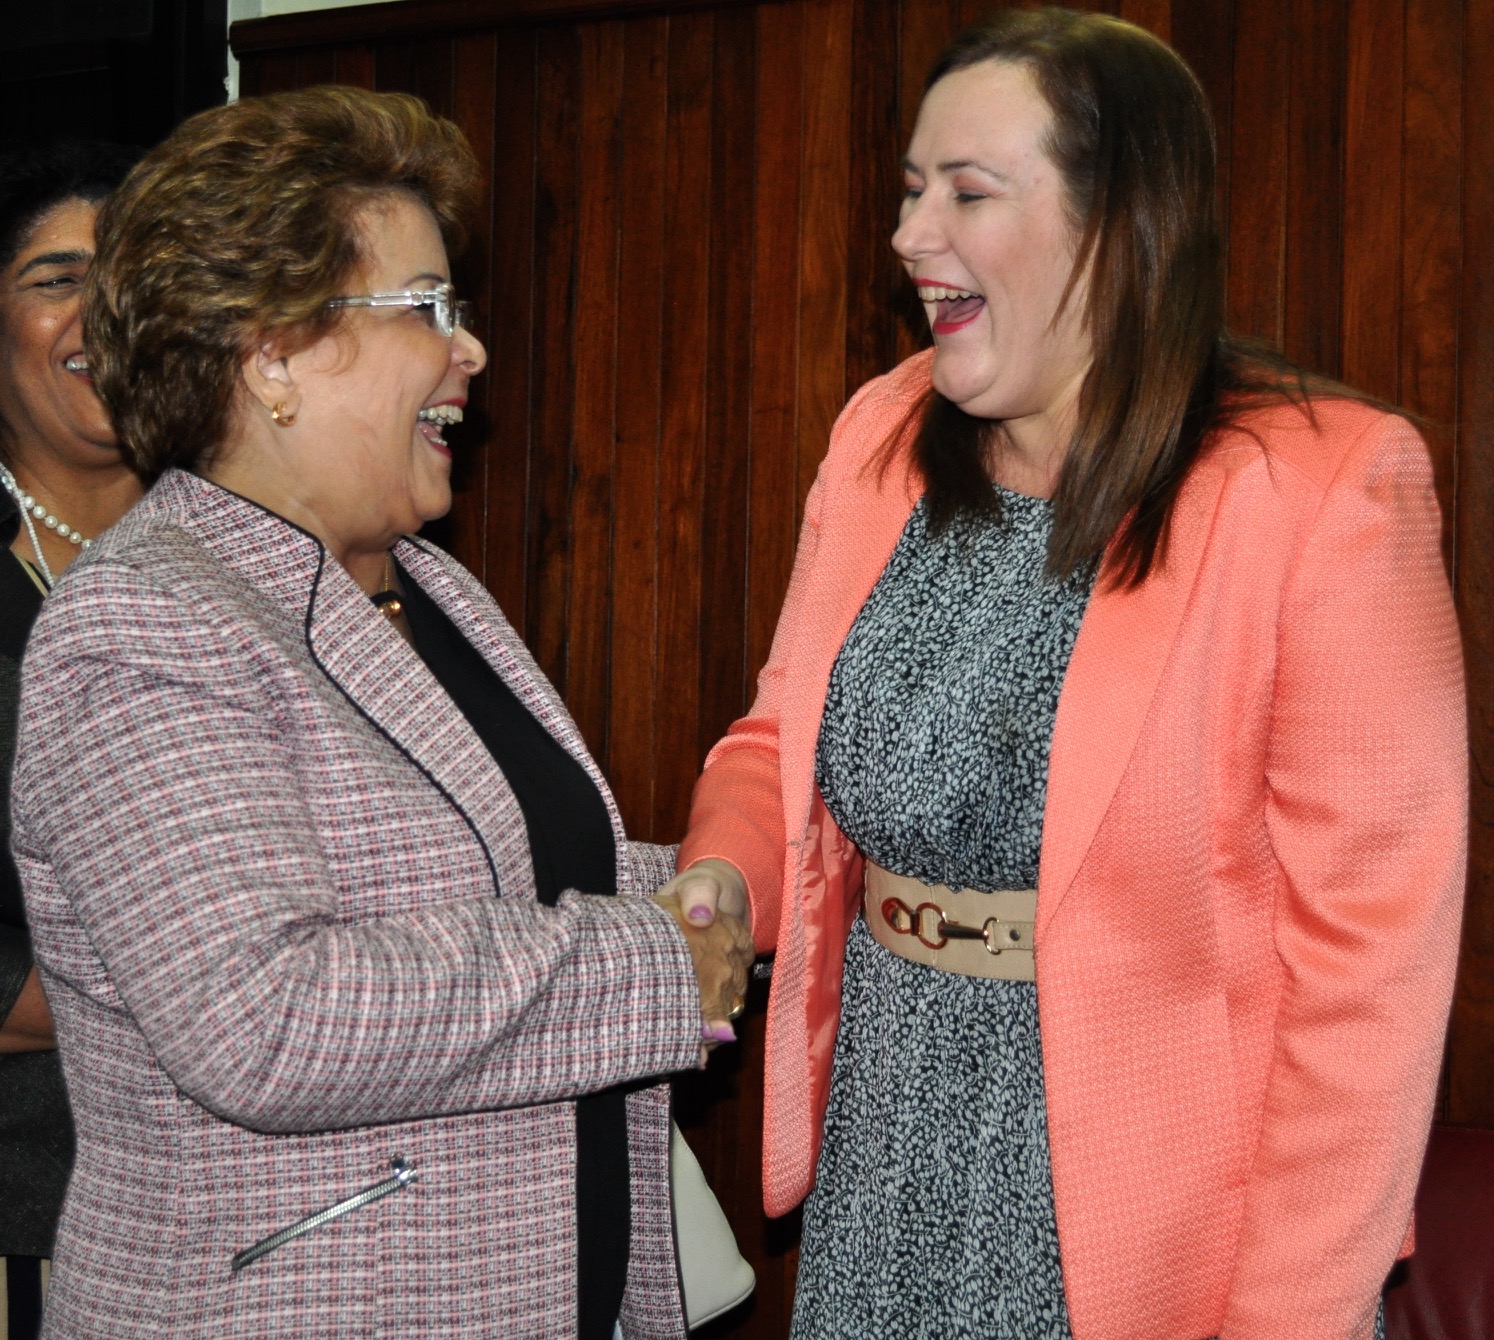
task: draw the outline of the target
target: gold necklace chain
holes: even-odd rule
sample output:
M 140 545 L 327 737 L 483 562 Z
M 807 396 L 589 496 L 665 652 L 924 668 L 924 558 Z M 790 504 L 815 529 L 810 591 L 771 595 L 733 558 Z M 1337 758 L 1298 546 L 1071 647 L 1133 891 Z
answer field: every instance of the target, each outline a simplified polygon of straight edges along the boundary
M 381 589 L 370 597 L 375 606 L 392 622 L 400 618 L 403 613 L 403 604 L 399 594 L 393 587 L 393 572 L 391 555 L 386 551 L 383 584 Z

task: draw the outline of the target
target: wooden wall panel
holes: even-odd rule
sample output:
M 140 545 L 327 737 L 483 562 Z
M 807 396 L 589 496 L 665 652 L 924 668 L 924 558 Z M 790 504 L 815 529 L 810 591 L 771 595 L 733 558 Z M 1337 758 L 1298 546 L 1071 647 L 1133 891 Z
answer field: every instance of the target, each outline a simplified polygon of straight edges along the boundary
M 1403 207 L 1401 179 L 1387 180 L 1378 169 L 1387 161 L 1399 162 L 1403 151 L 1405 111 L 1403 78 L 1386 79 L 1386 71 L 1402 72 L 1405 67 L 1405 6 L 1402 0 L 1351 0 L 1348 19 L 1353 40 L 1348 50 L 1345 144 L 1344 229 L 1364 243 L 1345 252 L 1343 274 L 1344 339 L 1341 374 L 1347 382 L 1392 403 L 1399 397 L 1400 363 L 1397 340 L 1386 336 L 1397 331 L 1400 316 Z
M 1342 218 L 1346 0 L 1295 0 L 1289 25 L 1281 23 L 1281 6 L 1273 1 L 1268 7 L 1276 24 L 1290 31 L 1287 186 L 1283 224 L 1284 255 L 1280 280 L 1282 306 L 1280 343 L 1290 358 L 1337 376 L 1341 370 L 1341 305 L 1344 231 Z M 1254 130 L 1247 125 L 1237 129 L 1237 138 Z
M 625 246 L 618 253 L 618 323 L 627 333 L 618 340 L 614 483 L 616 519 L 609 703 L 613 721 L 602 760 L 615 784 L 629 831 L 658 831 L 655 812 L 657 740 L 659 553 L 658 516 L 662 319 L 671 267 L 662 246 Z M 621 196 L 618 213 L 619 238 L 656 236 L 664 213 L 667 110 L 668 21 L 652 19 L 626 25 L 624 68 L 625 88 L 619 135 Z
M 847 248 L 850 156 L 846 152 L 850 120 L 851 64 L 843 57 L 851 48 L 851 0 L 807 0 L 804 9 L 805 92 L 800 171 L 802 185 L 799 296 L 800 357 L 797 396 L 797 497 L 802 500 L 814 480 L 835 418 L 846 401 Z
M 590 24 L 579 32 L 580 92 L 574 297 L 569 316 L 558 321 L 571 343 L 574 373 L 571 410 L 568 503 L 570 517 L 569 588 L 565 625 L 568 703 L 585 738 L 592 742 L 599 758 L 607 753 L 610 589 L 619 308 L 617 274 L 620 149 L 619 136 L 623 98 L 624 35 L 621 23 Z
M 529 550 L 526 559 L 527 592 L 525 637 L 543 668 L 563 693 L 568 693 L 566 627 L 569 592 L 574 324 L 576 291 L 575 258 L 580 178 L 593 166 L 580 161 L 578 126 L 580 37 L 574 28 L 542 28 L 537 35 L 536 191 L 533 262 L 534 292 L 531 398 L 535 418 L 530 443 Z
M 1403 152 L 1399 163 L 1403 217 L 1400 239 L 1384 239 L 1399 251 L 1401 308 L 1397 327 L 1385 325 L 1385 340 L 1393 329 L 1397 332 L 1398 386 L 1394 400 L 1421 416 L 1421 427 L 1431 447 L 1445 522 L 1445 544 L 1450 570 L 1458 558 L 1454 542 L 1455 467 L 1459 330 L 1455 320 L 1463 271 L 1463 235 L 1460 182 L 1464 148 L 1460 116 L 1462 11 L 1461 0 L 1406 0 Z M 1494 1089 L 1491 1085 L 1488 1121 L 1494 1125 Z M 1375 164 L 1366 163 L 1362 175 L 1374 179 Z M 1365 234 L 1364 249 L 1379 243 Z
M 462 124 L 492 179 L 457 279 L 476 299 L 491 366 L 473 389 L 452 517 L 436 533 L 486 581 L 571 704 L 637 836 L 673 841 L 684 828 L 691 784 L 707 748 L 751 700 L 789 575 L 803 503 L 837 410 L 854 387 L 927 342 L 921 312 L 889 247 L 901 191 L 899 159 L 913 126 L 926 67 L 960 24 L 982 16 L 989 0 L 429 0 L 261 21 L 234 29 L 246 94 L 329 80 L 417 92 Z M 1474 830 L 1468 930 L 1446 1072 L 1444 1116 L 1494 1126 L 1494 314 L 1494 186 L 1484 165 L 1494 160 L 1494 0 L 1083 0 L 1171 39 L 1195 68 L 1216 112 L 1232 324 L 1422 416 L 1448 520 L 1448 555 L 1467 638 L 1474 756 Z M 753 1305 L 712 1329 L 713 1336 L 782 1337 L 791 1311 L 799 1219 L 768 1221 L 759 1213 L 764 984 L 757 984 L 738 1045 L 677 1086 L 677 1110 L 760 1278 Z
M 709 294 L 703 459 L 700 647 L 700 710 L 693 759 L 701 757 L 741 711 L 749 693 L 745 619 L 750 451 L 750 379 L 742 375 L 743 333 L 753 326 L 754 111 L 757 68 L 752 11 L 744 9 L 716 14 L 710 159 L 712 166 L 708 223 L 710 235 L 706 290 Z
M 1280 344 L 1285 332 L 1283 284 L 1285 276 L 1292 43 L 1290 29 L 1278 21 L 1278 6 L 1270 0 L 1238 0 L 1234 16 L 1232 106 L 1238 110 L 1228 139 L 1220 142 L 1220 159 L 1228 161 L 1232 187 L 1226 227 L 1229 266 L 1227 295 L 1230 320 L 1239 332 Z
M 796 534 L 793 506 L 796 484 L 797 407 L 796 389 L 800 342 L 798 281 L 802 183 L 800 173 L 805 69 L 803 7 L 792 5 L 764 5 L 757 10 L 758 43 L 756 107 L 753 293 L 753 317 L 750 335 L 750 453 L 748 494 L 747 655 L 754 672 L 767 658 L 779 603 L 789 580 Z
M 483 190 L 472 225 L 468 245 L 452 274 L 461 291 L 472 296 L 478 309 L 478 335 L 491 352 L 492 327 L 488 297 L 492 284 L 495 122 L 497 38 L 491 33 L 457 45 L 453 55 L 454 114 L 468 128 L 467 135 L 484 174 Z M 463 454 L 454 481 L 455 494 L 452 512 L 447 524 L 447 541 L 464 564 L 484 581 L 487 575 L 485 538 L 490 530 L 489 500 L 491 495 L 489 472 L 494 376 L 480 377 L 470 390 L 466 421 L 472 424 L 468 437 L 482 442 L 478 448 Z
M 1494 176 L 1486 168 L 1494 159 L 1494 101 L 1489 95 L 1494 64 L 1494 6 L 1478 3 L 1464 9 L 1461 106 L 1463 142 L 1461 259 L 1455 512 L 1456 589 L 1463 626 L 1469 681 L 1471 747 L 1473 752 L 1469 891 L 1459 985 L 1454 1005 L 1449 1052 L 1449 1113 L 1454 1120 L 1494 1125 L 1494 264 L 1489 243 L 1494 236 Z
M 488 371 L 474 386 L 474 396 L 482 396 L 487 434 L 474 433 L 484 457 L 486 531 L 476 541 L 482 560 L 476 568 L 517 629 L 527 636 L 529 603 L 528 560 L 532 455 L 534 363 L 538 306 L 545 298 L 536 263 L 536 220 L 539 210 L 536 141 L 539 129 L 538 40 L 533 30 L 496 33 L 492 145 L 492 251 L 489 287 L 479 295 L 489 357 Z
M 698 760 L 695 744 L 700 735 L 702 543 L 708 330 L 710 229 L 707 209 L 711 198 L 712 64 L 713 16 L 692 14 L 670 20 L 667 132 L 663 229 L 660 236 L 665 259 L 663 348 L 661 362 L 663 407 L 660 444 L 659 567 L 661 574 L 656 666 L 660 691 L 656 706 L 660 739 L 672 744 L 655 755 L 655 818 L 662 832 L 682 833 L 687 818 L 689 792 Z

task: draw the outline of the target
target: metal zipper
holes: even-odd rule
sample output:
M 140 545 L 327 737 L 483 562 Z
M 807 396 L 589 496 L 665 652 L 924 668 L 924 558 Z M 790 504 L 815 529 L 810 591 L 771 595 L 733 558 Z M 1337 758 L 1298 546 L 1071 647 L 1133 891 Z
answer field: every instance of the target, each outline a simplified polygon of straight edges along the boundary
M 396 1156 L 390 1162 L 392 1176 L 357 1193 L 349 1198 L 325 1208 L 277 1231 L 234 1256 L 230 1268 L 236 1273 L 294 1239 L 325 1225 L 350 1212 L 403 1189 L 420 1178 L 418 1172 L 404 1157 Z

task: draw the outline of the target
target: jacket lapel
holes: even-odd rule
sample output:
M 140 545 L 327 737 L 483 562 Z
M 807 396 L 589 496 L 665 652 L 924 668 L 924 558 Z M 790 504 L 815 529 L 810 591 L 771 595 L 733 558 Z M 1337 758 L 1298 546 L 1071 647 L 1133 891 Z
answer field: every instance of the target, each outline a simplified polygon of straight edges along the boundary
M 325 553 L 313 583 L 306 622 L 307 645 L 320 668 L 357 709 L 419 768 L 467 819 L 488 853 L 501 896 L 527 896 L 534 891 L 526 828 L 516 799 L 493 758 L 462 714 L 417 655 L 344 570 Z
M 871 496 L 856 488 L 854 506 L 844 506 L 838 498 L 825 496 L 814 562 L 833 575 L 828 579 L 807 582 L 806 606 L 798 620 L 800 645 L 790 656 L 783 700 L 792 706 L 781 741 L 783 778 L 810 778 L 802 793 L 801 812 L 783 816 L 791 840 L 806 831 L 814 797 L 814 757 L 833 665 L 857 617 L 887 565 L 923 489 L 909 467 L 907 453 L 902 453 Z
M 1060 695 L 1051 749 L 1039 873 L 1039 897 L 1035 934 L 1039 943 L 1081 866 L 1133 754 L 1194 589 L 1227 474 L 1216 458 L 1196 467 L 1175 506 L 1165 564 L 1136 589 L 1109 589 L 1102 574 L 1086 610 Z
M 542 725 L 583 768 L 599 790 L 608 813 L 618 851 L 619 879 L 624 868 L 627 841 L 621 816 L 609 786 L 562 699 L 491 596 L 475 578 L 416 539 L 406 539 L 396 546 L 395 557 L 442 609 L 471 644 Z

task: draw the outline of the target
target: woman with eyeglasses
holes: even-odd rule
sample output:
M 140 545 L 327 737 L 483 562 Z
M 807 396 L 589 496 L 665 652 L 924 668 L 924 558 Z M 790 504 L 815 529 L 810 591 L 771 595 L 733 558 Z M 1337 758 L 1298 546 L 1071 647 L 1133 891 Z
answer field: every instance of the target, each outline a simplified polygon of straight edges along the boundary
M 459 131 L 411 97 L 324 87 L 244 102 L 195 116 L 146 158 L 105 210 L 85 307 L 87 353 L 129 460 L 154 486 L 138 508 L 73 567 L 37 622 L 23 682 L 14 834 L 42 978 L 51 1000 L 78 1133 L 78 1164 L 59 1231 L 45 1334 L 71 1337 L 298 1336 L 681 1336 L 685 1329 L 670 1218 L 667 1091 L 652 1078 L 697 1064 L 703 1043 L 728 1038 L 751 948 L 739 922 L 694 932 L 673 899 L 649 897 L 674 870 L 671 852 L 626 840 L 614 801 L 559 698 L 479 582 L 415 532 L 451 505 L 448 440 L 486 356 L 453 293 L 447 252 L 477 194 L 477 166 Z

